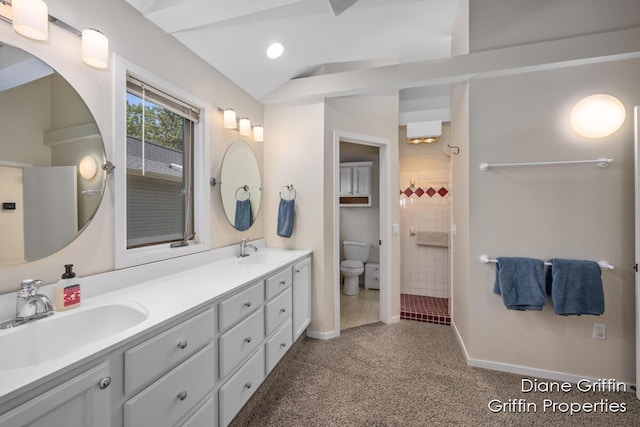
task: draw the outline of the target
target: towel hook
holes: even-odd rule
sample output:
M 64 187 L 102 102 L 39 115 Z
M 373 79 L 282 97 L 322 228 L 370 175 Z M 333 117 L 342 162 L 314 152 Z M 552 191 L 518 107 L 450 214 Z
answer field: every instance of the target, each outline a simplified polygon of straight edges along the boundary
M 284 185 L 283 188 L 286 188 L 290 191 L 288 192 L 293 192 L 293 196 L 292 200 L 295 200 L 297 195 L 297 193 L 293 185 L 294 184 L 286 184 L 288 185 Z M 279 192 L 280 197 L 281 199 L 283 198 L 281 192 Z
M 460 151 L 460 148 L 457 146 L 453 146 L 448 143 L 447 142 L 447 147 L 449 147 L 451 149 L 456 150 L 452 153 L 455 155 L 459 155 Z

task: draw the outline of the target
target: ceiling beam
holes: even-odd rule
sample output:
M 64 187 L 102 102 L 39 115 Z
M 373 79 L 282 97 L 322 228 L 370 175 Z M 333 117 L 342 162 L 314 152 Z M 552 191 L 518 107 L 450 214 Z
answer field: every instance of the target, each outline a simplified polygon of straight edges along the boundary
M 516 46 L 418 62 L 400 64 L 294 79 L 287 82 L 260 100 L 264 104 L 270 104 L 308 100 L 326 97 L 335 97 L 427 86 L 465 81 L 473 79 L 523 73 L 600 62 L 640 57 L 640 28 L 629 29 Z

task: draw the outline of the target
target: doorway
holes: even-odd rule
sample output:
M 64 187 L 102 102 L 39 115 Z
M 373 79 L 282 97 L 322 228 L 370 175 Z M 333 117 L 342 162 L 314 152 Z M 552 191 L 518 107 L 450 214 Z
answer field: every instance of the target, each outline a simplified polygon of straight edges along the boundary
M 391 210 L 391 192 L 389 180 L 390 158 L 388 153 L 390 141 L 385 139 L 364 135 L 355 134 L 336 130 L 334 134 L 334 207 L 333 224 L 334 235 L 333 239 L 335 259 L 334 266 L 334 305 L 335 309 L 334 330 L 338 336 L 341 329 L 341 303 L 342 289 L 340 267 L 340 262 L 342 250 L 340 193 L 340 162 L 341 144 L 351 144 L 347 147 L 358 149 L 358 146 L 364 146 L 362 151 L 374 155 L 377 151 L 378 169 L 376 182 L 378 203 L 377 232 L 377 240 L 372 241 L 372 252 L 378 259 L 379 290 L 362 288 L 368 294 L 377 295 L 378 305 L 376 314 L 367 313 L 367 322 L 373 319 L 388 323 L 392 323 L 391 310 L 390 258 L 389 252 L 391 239 L 391 228 L 390 224 Z M 370 301 L 377 298 L 369 296 Z

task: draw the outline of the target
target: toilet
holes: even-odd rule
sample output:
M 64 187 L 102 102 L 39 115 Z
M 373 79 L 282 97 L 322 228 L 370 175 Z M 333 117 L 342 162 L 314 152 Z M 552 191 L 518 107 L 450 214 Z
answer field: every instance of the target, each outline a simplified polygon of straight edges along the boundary
M 348 241 L 344 241 L 343 243 L 345 259 L 340 263 L 340 271 L 344 278 L 344 282 L 343 293 L 350 296 L 358 294 L 359 290 L 359 277 L 364 271 L 364 263 L 368 260 L 370 249 L 370 243 L 366 242 Z

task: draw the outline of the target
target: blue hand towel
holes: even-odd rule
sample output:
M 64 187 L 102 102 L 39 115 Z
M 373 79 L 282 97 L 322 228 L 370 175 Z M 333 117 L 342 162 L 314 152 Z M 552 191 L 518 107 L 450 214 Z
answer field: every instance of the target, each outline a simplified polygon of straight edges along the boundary
M 277 224 L 277 235 L 283 237 L 291 237 L 293 225 L 294 217 L 294 211 L 295 203 L 294 199 L 286 200 L 281 198 L 280 200 Z
M 515 310 L 530 310 L 541 311 L 546 299 L 544 284 L 544 261 L 530 258 L 512 257 L 498 257 L 496 269 L 496 278 L 493 292 L 502 296 L 504 304 L 508 309 Z
M 579 315 L 583 314 L 600 315 L 604 313 L 604 294 L 601 277 L 601 269 L 597 262 L 582 260 L 558 259 L 550 259 L 551 265 L 548 269 L 546 279 L 547 292 L 551 297 L 555 313 L 561 315 Z
M 252 224 L 252 212 L 250 200 L 246 199 L 247 200 L 237 200 L 236 203 L 235 218 L 234 225 L 237 230 L 242 231 L 247 230 Z

